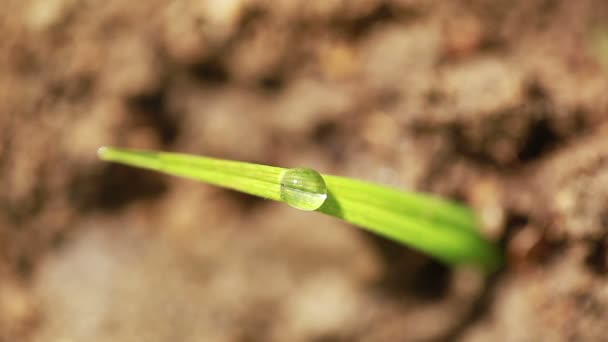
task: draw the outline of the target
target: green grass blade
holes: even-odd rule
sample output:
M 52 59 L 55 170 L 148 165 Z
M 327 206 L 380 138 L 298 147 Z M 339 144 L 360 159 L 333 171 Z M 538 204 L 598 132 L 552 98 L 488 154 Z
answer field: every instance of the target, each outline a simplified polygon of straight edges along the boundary
M 116 162 L 132 166 L 158 171 L 169 174 L 196 180 L 277 201 L 281 201 L 281 193 L 280 178 L 285 169 L 277 167 L 248 163 L 224 160 L 214 158 L 195 156 L 185 154 L 125 149 L 109 147 L 103 147 L 98 150 L 99 159 Z
M 481 237 L 476 228 L 477 224 L 472 211 L 464 206 L 425 194 L 406 192 L 375 184 L 331 175 L 321 175 L 327 190 L 327 197 L 317 211 L 340 218 L 346 221 L 429 254 L 449 264 L 474 264 L 488 271 L 495 271 L 501 264 L 501 254 L 495 245 Z M 282 177 L 288 169 L 256 164 L 174 153 L 103 147 L 98 152 L 100 159 L 158 171 L 173 175 L 189 178 L 273 200 L 285 202 L 285 197 L 281 195 Z
M 318 211 L 337 217 L 381 235 L 432 255 L 449 264 L 475 264 L 488 271 L 495 271 L 501 265 L 501 256 L 496 246 L 483 238 L 476 229 L 477 224 L 472 211 L 467 207 L 424 194 L 403 192 L 388 187 L 337 176 L 323 175 L 328 191 L 328 198 Z

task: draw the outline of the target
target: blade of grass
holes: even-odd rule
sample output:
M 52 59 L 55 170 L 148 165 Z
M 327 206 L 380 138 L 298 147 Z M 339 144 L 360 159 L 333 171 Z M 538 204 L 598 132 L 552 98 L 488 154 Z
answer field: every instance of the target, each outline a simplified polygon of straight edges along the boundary
M 482 237 L 477 230 L 474 216 L 470 208 L 423 194 L 402 192 L 388 187 L 337 176 L 323 175 L 328 189 L 328 198 L 318 211 L 337 217 L 378 234 L 425 252 L 449 264 L 475 264 L 490 272 L 498 269 L 501 263 L 500 253 L 496 246 Z
M 487 271 L 495 271 L 501 265 L 501 255 L 496 246 L 482 237 L 476 229 L 477 224 L 473 212 L 465 206 L 425 194 L 400 191 L 389 187 L 338 176 L 321 175 L 327 188 L 327 199 L 317 211 L 334 216 L 381 235 L 427 253 L 449 264 L 474 264 Z M 99 149 L 98 154 L 101 159 L 153 170 L 196 180 L 277 201 L 283 201 L 281 194 L 281 177 L 287 169 L 278 167 L 175 153 L 103 147 Z
M 100 159 L 152 170 L 196 180 L 265 198 L 280 201 L 280 178 L 284 170 L 283 168 L 206 157 L 194 156 L 185 154 L 126 149 L 107 147 L 103 147 L 98 150 L 98 155 Z

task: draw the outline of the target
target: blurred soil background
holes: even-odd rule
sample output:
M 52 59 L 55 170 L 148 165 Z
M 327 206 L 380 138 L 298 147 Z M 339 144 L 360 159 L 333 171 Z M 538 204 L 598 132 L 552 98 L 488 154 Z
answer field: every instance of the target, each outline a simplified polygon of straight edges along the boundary
M 608 1 L 601 0 L 437 1 L 409 0 L 281 0 L 170 1 L 2 0 L 0 12 L 0 341 L 445 341 L 600 341 L 608 335 Z M 469 203 L 477 211 L 484 234 L 506 248 L 507 266 L 495 276 L 485 277 L 473 270 L 448 268 L 419 253 L 368 234 L 332 218 L 189 181 L 100 162 L 95 151 L 101 145 L 168 150 L 284 166 L 306 166 L 324 172 L 370 180 L 410 190 L 430 192 Z

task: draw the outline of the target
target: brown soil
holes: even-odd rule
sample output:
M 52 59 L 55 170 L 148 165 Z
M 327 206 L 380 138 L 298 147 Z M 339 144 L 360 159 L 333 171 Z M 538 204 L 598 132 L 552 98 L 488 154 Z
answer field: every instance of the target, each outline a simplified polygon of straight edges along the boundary
M 600 341 L 608 335 L 608 53 L 608 5 L 605 0 L 435 1 L 400 0 L 316 1 L 266 0 L 182 1 L 3 0 L 0 19 L 0 341 L 427 341 L 431 340 L 496 341 Z M 337 220 L 204 185 L 97 161 L 95 151 L 101 145 L 163 149 L 285 166 L 308 166 L 324 172 L 355 177 L 462 200 L 476 208 L 485 235 L 504 245 L 508 264 L 499 274 L 488 278 L 470 269 L 449 269 L 425 256 L 363 232 Z

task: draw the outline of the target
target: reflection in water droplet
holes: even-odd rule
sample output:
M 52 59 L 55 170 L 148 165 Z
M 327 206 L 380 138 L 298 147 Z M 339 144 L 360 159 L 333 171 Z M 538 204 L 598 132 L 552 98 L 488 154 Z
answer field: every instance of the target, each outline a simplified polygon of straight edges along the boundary
M 325 183 L 321 175 L 314 170 L 306 168 L 295 168 L 291 169 L 287 169 L 283 174 L 281 178 L 281 199 L 292 207 L 307 211 L 312 211 L 318 209 L 324 202 L 327 197 L 327 191 Z

